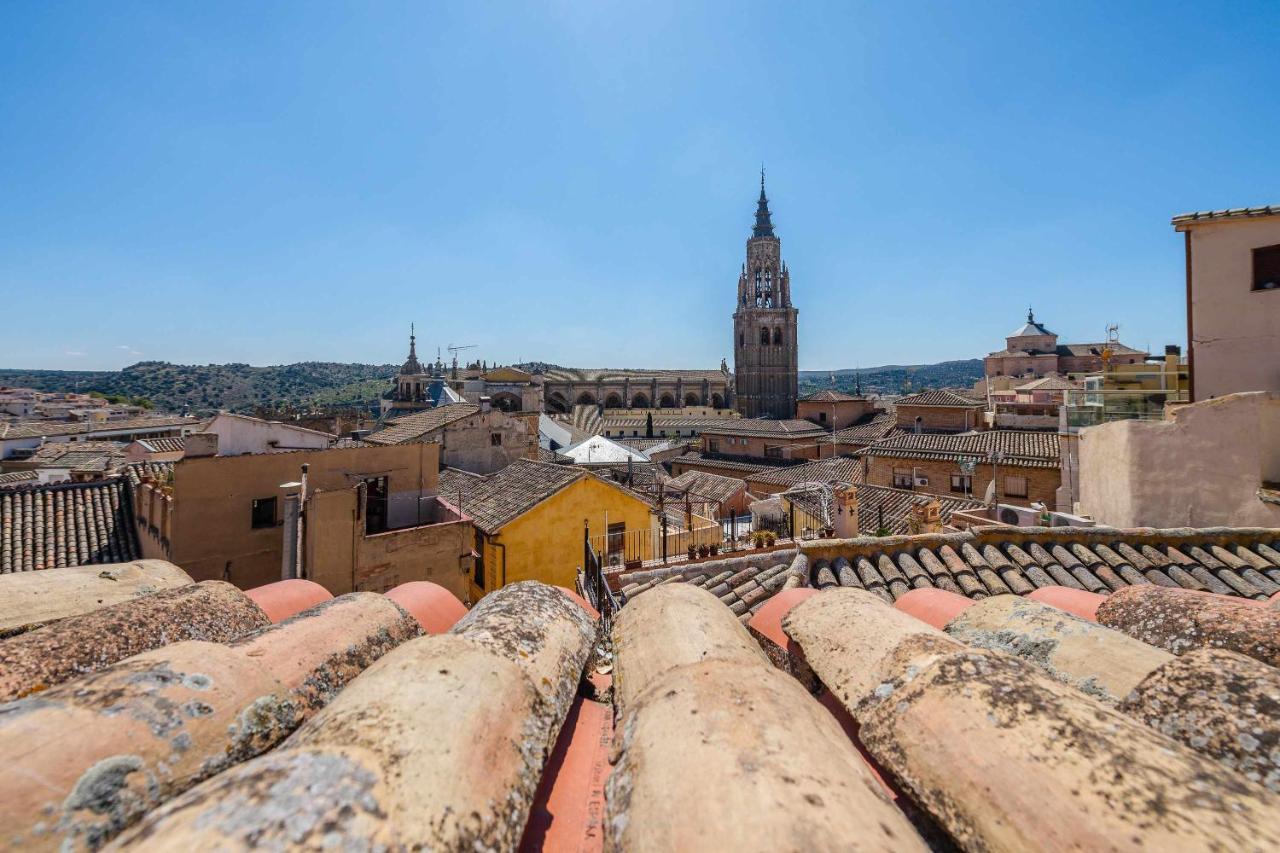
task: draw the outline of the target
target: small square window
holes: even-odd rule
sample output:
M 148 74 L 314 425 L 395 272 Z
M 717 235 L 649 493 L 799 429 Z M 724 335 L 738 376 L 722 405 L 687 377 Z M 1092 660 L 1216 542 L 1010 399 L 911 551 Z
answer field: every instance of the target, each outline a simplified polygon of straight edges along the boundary
M 267 528 L 276 526 L 276 511 L 277 501 L 275 497 L 254 499 L 252 503 L 252 519 L 251 523 L 253 529 Z
M 1252 290 L 1273 290 L 1280 289 L 1280 244 L 1271 246 L 1252 249 L 1253 272 L 1252 283 Z
M 954 474 L 950 476 L 950 488 L 952 492 L 970 494 L 972 490 L 972 477 L 967 475 L 956 475 Z
M 502 446 L 502 437 L 501 433 L 491 433 L 490 439 L 491 441 L 491 446 Z

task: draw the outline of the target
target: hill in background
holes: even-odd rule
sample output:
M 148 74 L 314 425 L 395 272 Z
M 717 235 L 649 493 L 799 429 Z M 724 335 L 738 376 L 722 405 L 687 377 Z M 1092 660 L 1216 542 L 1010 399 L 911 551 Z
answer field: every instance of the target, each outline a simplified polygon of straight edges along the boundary
M 145 361 L 117 371 L 60 371 L 0 369 L 0 385 L 27 387 L 54 392 L 94 392 L 150 400 L 158 410 L 180 412 L 187 406 L 194 415 L 222 410 L 251 412 L 258 408 L 329 406 L 345 408 L 372 408 L 389 386 L 398 366 L 315 362 L 259 367 L 243 364 L 178 365 L 159 361 Z M 893 394 L 935 387 L 970 387 L 982 374 L 982 360 L 974 359 L 929 365 L 885 366 L 857 370 L 864 392 Z M 855 383 L 853 368 L 834 371 L 800 371 L 799 384 L 800 394 L 830 386 L 833 372 L 838 390 L 852 391 Z M 553 366 L 536 362 L 525 369 Z
M 855 387 L 855 373 L 864 393 L 889 394 L 913 393 L 927 388 L 969 388 L 984 375 L 982 359 L 967 359 L 924 365 L 892 365 L 859 369 L 844 369 L 833 371 L 799 371 L 799 392 L 801 396 L 814 391 L 832 387 L 833 373 L 837 390 L 852 393 Z
M 117 371 L 53 371 L 0 369 L 0 385 L 35 388 L 43 391 L 87 393 L 91 391 L 151 400 L 157 409 L 176 412 L 188 406 L 194 415 L 223 410 L 249 412 L 260 406 L 274 407 L 316 404 L 357 407 L 373 405 L 388 386 L 398 366 L 315 362 L 259 367 L 243 364 L 178 365 L 157 361 L 145 361 Z

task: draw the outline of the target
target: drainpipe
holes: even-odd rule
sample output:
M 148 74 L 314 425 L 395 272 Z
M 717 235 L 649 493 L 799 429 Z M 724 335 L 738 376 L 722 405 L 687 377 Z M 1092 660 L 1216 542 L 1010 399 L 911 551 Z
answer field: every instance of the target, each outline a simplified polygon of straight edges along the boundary
M 304 533 L 304 521 L 306 509 L 309 463 L 303 463 L 301 467 L 301 475 L 296 530 L 295 559 L 295 578 L 305 578 L 303 561 Z

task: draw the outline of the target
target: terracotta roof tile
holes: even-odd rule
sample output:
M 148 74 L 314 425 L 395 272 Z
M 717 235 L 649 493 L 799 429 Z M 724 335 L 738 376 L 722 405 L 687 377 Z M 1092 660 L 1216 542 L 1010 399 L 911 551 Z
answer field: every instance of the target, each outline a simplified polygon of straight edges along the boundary
M 863 463 L 859 458 L 842 456 L 804 463 L 797 465 L 762 471 L 745 477 L 750 484 L 760 483 L 772 486 L 789 487 L 804 482 L 817 482 L 828 483 L 834 481 L 850 484 L 862 483 L 864 478 Z
M 895 406 L 918 406 L 960 408 L 979 408 L 984 405 L 983 401 L 966 396 L 944 389 L 934 389 L 902 397 L 895 401 Z
M 0 573 L 28 571 L 98 563 L 121 563 L 137 558 L 141 553 L 134 521 L 131 489 L 126 480 L 119 478 L 89 483 L 49 485 L 0 492 Z
M 954 434 L 930 434 L 898 433 L 860 451 L 859 454 L 894 458 L 953 459 L 963 458 L 986 463 L 993 452 L 1004 453 L 1003 463 L 1013 466 L 1057 468 L 1060 464 L 1058 437 L 1057 433 L 1007 430 L 988 431 Z
M 807 420 L 785 419 L 781 420 L 763 419 L 745 419 L 729 420 L 720 426 L 708 426 L 702 429 L 702 435 L 731 435 L 762 436 L 779 438 L 796 437 L 825 436 L 828 432 L 823 428 Z
M 451 501 L 459 498 L 461 511 L 473 519 L 476 525 L 488 533 L 496 533 L 500 528 L 559 491 L 588 474 L 581 467 L 549 464 L 520 458 L 501 470 L 485 476 L 475 475 L 452 468 L 441 469 L 439 484 L 440 493 Z
M 381 445 L 400 444 L 420 440 L 452 423 L 480 412 L 479 406 L 468 403 L 455 403 L 388 420 L 385 428 L 367 435 L 363 441 L 368 444 Z

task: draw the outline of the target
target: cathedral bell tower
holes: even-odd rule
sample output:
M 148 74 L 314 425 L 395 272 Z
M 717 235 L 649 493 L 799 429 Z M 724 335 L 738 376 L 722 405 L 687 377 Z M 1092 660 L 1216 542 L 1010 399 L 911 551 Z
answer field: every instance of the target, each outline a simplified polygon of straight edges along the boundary
M 738 410 L 746 417 L 795 418 L 798 380 L 797 311 L 791 303 L 789 272 L 780 255 L 780 240 L 774 235 L 762 168 L 760 192 L 753 231 L 746 244 L 746 261 L 739 278 L 736 309 L 734 313 L 735 393 Z

